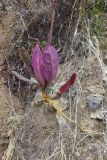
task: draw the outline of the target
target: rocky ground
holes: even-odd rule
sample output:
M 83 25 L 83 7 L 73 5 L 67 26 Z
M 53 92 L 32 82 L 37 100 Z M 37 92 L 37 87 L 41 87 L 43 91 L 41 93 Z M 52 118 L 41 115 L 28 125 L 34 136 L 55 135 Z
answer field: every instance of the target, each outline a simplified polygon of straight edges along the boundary
M 63 26 L 57 26 L 58 30 L 55 31 L 55 35 L 59 32 L 59 27 L 61 31 L 57 40 L 54 37 L 54 42 L 58 41 L 58 47 L 61 48 L 60 57 L 61 55 L 61 61 L 57 83 L 61 83 L 67 79 L 74 70 L 77 74 L 77 79 L 73 88 L 70 89 L 62 98 L 58 100 L 60 105 L 62 104 L 67 106 L 67 110 L 63 112 L 69 119 L 65 118 L 64 121 L 59 114 L 48 109 L 47 104 L 44 103 L 38 106 L 36 105 L 37 93 L 35 96 L 36 87 L 27 85 L 18 80 L 11 74 L 11 70 L 15 69 L 21 73 L 24 74 L 23 68 L 19 58 L 17 48 L 21 45 L 25 47 L 29 50 L 34 44 L 36 36 L 42 36 L 42 44 L 46 36 L 43 31 L 48 32 L 49 23 L 43 22 L 40 25 L 41 19 L 45 11 L 48 18 L 48 8 L 49 4 L 47 2 L 44 8 L 42 3 L 34 6 L 34 2 L 26 1 L 7 1 L 5 5 L 0 4 L 0 46 L 0 122 L 0 159 L 7 160 L 44 160 L 42 159 L 51 160 L 61 159 L 78 160 L 107 160 L 107 137 L 106 124 L 107 100 L 106 87 L 105 72 L 103 66 L 106 68 L 106 54 L 104 49 L 104 65 L 101 56 L 97 56 L 98 49 L 97 46 L 92 54 L 91 51 L 93 46 L 89 44 L 85 54 L 80 51 L 80 44 L 78 35 L 77 37 L 76 46 L 74 38 L 71 47 L 69 47 L 69 40 L 65 41 L 65 37 L 62 37 L 62 33 L 69 32 L 70 28 L 70 24 L 67 31 L 65 30 L 67 21 Z M 26 27 L 29 22 L 30 24 L 27 29 L 29 37 L 26 37 Z M 35 7 L 38 8 L 37 13 L 39 15 L 33 14 Z M 40 34 L 35 33 L 35 27 Z M 36 23 L 32 20 L 36 18 Z M 77 24 L 75 22 L 74 29 Z M 99 55 L 103 55 L 101 51 Z M 64 60 L 66 56 L 66 62 Z M 63 12 L 64 8 L 61 11 Z

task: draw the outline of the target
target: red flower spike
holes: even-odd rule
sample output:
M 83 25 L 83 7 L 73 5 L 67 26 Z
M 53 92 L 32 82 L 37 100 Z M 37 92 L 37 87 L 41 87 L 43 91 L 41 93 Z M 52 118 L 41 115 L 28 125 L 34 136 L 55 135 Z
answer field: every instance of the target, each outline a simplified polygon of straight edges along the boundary
M 76 79 L 76 75 L 77 77 L 76 73 L 73 73 L 71 77 L 64 85 L 60 87 L 59 92 L 60 90 L 60 94 L 62 94 L 66 92 L 67 92 L 67 91 L 74 83 Z

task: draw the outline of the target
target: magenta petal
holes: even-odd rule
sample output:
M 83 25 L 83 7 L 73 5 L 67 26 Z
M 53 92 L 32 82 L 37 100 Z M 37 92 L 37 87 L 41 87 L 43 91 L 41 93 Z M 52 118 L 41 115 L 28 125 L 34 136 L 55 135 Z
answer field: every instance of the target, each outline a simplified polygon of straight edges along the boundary
M 45 84 L 44 70 L 43 61 L 43 55 L 41 50 L 38 43 L 37 45 L 36 43 L 36 45 L 33 50 L 32 57 L 32 65 L 36 78 L 37 82 L 38 80 L 43 87 Z
M 48 84 L 49 84 L 54 80 L 55 80 L 57 75 L 59 63 L 59 55 L 57 54 L 57 50 L 51 45 L 49 45 L 44 49 L 43 54 L 44 68 L 44 74 Z

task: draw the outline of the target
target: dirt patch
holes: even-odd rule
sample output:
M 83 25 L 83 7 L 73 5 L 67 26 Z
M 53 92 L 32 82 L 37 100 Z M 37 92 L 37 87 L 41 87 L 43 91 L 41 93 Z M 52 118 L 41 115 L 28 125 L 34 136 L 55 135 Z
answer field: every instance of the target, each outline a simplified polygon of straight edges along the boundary
M 17 28 L 19 26 L 19 22 L 17 20 L 17 16 L 15 15 L 10 11 L 9 12 L 5 11 L 3 11 L 1 16 L 0 35 L 0 69 L 0 80 L 1 78 L 0 85 L 0 159 L 6 156 L 8 152 L 9 147 L 14 144 L 13 143 L 15 137 L 16 141 L 15 143 L 16 147 L 16 151 L 14 156 L 14 160 L 16 156 L 20 159 L 24 156 L 28 159 L 35 159 L 30 157 L 34 157 L 36 156 L 32 154 L 36 149 L 36 153 L 40 151 L 42 146 L 41 145 L 46 138 L 50 137 L 54 139 L 54 135 L 57 129 L 57 123 L 54 114 L 50 112 L 51 113 L 47 113 L 46 108 L 44 111 L 44 107 L 37 108 L 34 106 L 32 106 L 32 99 L 34 96 L 35 92 L 33 92 L 33 96 L 28 88 L 25 84 L 20 82 L 16 79 L 14 80 L 15 76 L 14 78 L 10 73 L 10 65 L 12 70 L 13 69 L 19 65 L 20 61 L 18 56 L 17 50 L 13 49 L 14 44 L 12 44 L 12 40 L 11 42 L 12 37 L 16 38 L 16 32 L 21 29 Z M 20 70 L 23 69 L 23 65 L 22 65 L 16 70 Z M 11 154 L 6 157 L 11 157 Z M 23 148 L 23 152 L 22 153 L 21 148 Z M 23 87 L 24 91 L 22 92 L 21 93 Z M 16 82 L 18 84 L 15 84 L 15 80 Z M 23 95 L 23 98 L 20 97 Z M 15 55 L 13 52 L 15 51 Z M 15 92 L 19 93 L 15 94 Z M 17 95 L 17 97 L 13 96 Z M 19 138 L 22 137 L 21 139 Z
M 36 86 L 30 86 L 20 81 L 14 76 L 11 74 L 11 70 L 14 70 L 29 78 L 29 75 L 26 71 L 18 55 L 18 48 L 22 46 L 26 48 L 30 55 L 31 53 L 31 49 L 37 39 L 41 40 L 41 45 L 44 45 L 47 35 L 50 22 L 50 5 L 47 1 L 42 3 L 38 2 L 36 6 L 34 1 L 10 1 L 4 5 L 6 5 L 5 11 L 1 11 L 0 40 L 1 44 L 0 45 L 0 96 L 0 158 L 6 159 L 6 156 L 11 159 L 17 160 L 27 159 L 25 160 L 59 159 L 68 159 L 87 160 L 92 159 L 97 160 L 106 159 L 106 115 L 104 119 L 93 119 L 89 116 L 91 112 L 86 104 L 87 96 L 91 93 L 87 87 L 94 86 L 98 89 L 98 85 L 103 90 L 104 102 L 101 108 L 101 112 L 106 111 L 106 104 L 107 99 L 105 89 L 101 77 L 102 75 L 100 66 L 96 58 L 92 55 L 87 56 L 83 54 L 84 50 L 80 52 L 81 45 L 79 37 L 75 40 L 71 38 L 74 32 L 75 26 L 77 22 L 75 18 L 78 14 L 70 17 L 68 16 L 74 14 L 71 11 L 71 4 L 64 1 L 60 3 L 66 4 L 64 5 L 59 3 L 55 27 L 53 41 L 56 46 L 60 48 L 61 63 L 58 81 L 59 83 L 68 79 L 73 71 L 75 70 L 78 75 L 78 77 L 74 87 L 72 88 L 62 97 L 66 99 L 67 110 L 64 112 L 72 121 L 67 120 L 62 129 L 66 129 L 66 133 L 61 132 L 60 127 L 56 118 L 56 113 L 49 110 L 47 105 L 44 103 L 39 107 L 34 104 L 36 91 Z M 39 10 L 35 11 L 35 7 Z M 65 12 L 67 7 L 68 12 Z M 85 51 L 89 54 L 88 50 Z

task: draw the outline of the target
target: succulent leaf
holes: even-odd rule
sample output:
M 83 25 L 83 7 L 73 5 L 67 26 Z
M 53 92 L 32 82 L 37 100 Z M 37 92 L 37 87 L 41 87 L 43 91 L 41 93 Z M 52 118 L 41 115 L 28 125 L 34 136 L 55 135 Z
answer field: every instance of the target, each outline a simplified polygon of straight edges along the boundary
M 37 84 L 37 81 L 34 79 L 28 79 L 17 72 L 16 71 L 12 71 L 12 72 L 18 79 L 28 83 L 31 84 Z

